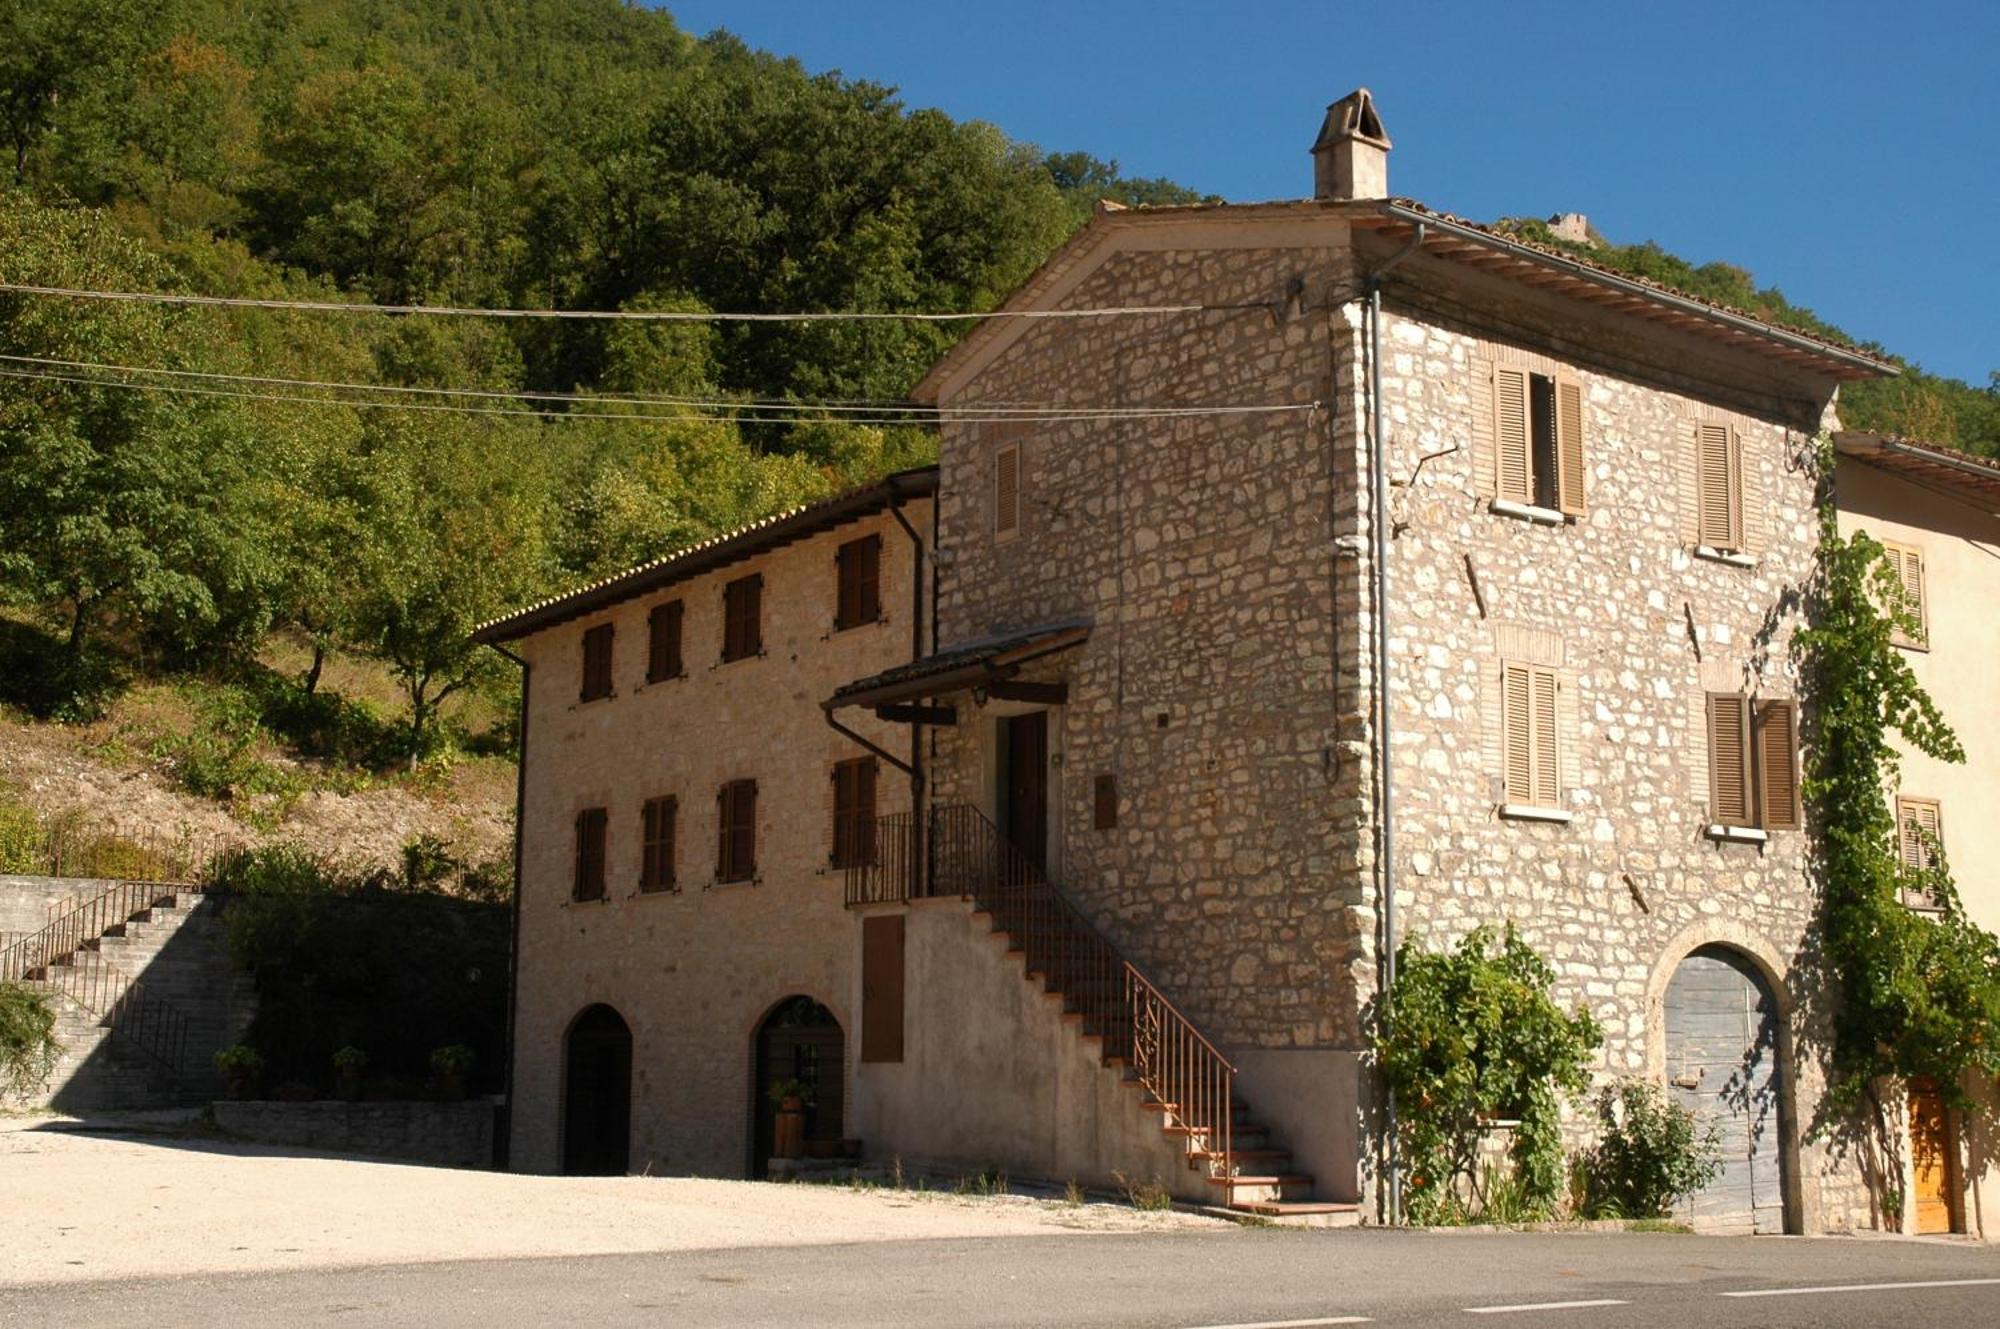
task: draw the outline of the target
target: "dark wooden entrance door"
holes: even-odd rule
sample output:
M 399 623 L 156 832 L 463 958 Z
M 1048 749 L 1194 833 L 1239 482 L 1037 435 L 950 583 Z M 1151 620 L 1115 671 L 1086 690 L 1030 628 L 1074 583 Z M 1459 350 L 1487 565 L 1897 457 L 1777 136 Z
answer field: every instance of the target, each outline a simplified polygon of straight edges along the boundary
M 629 1169 L 630 1097 L 632 1048 L 629 1029 L 616 1011 L 601 1003 L 588 1008 L 574 1023 L 567 1039 L 562 1171 L 568 1175 L 624 1175 Z
M 807 1087 L 807 1103 L 804 1133 L 807 1155 L 835 1156 L 843 1135 L 844 1033 L 830 1010 L 808 997 L 796 996 L 779 1003 L 765 1020 L 757 1033 L 753 1115 L 753 1140 L 750 1176 L 758 1180 L 767 1175 L 775 1131 L 777 1106 L 769 1093 L 773 1086 L 793 1080 Z
M 1001 790 L 1000 829 L 1036 869 L 1046 873 L 1047 806 L 1048 711 L 1037 711 L 1001 720 Z
M 1666 1068 L 1674 1099 L 1716 1127 L 1722 1152 L 1722 1169 L 1706 1187 L 1687 1202 L 1682 1216 L 1705 1230 L 1744 1230 L 1779 1233 L 1784 1230 L 1784 1164 L 1780 1134 L 1779 1081 L 1776 1004 L 1761 975 L 1745 957 L 1723 947 L 1704 947 L 1682 960 L 1670 981 L 1664 1003 Z
M 1915 1180 L 1914 1209 L 1915 1227 L 1918 1234 L 1948 1234 L 1955 1229 L 1952 1198 L 1952 1138 L 1946 1105 L 1934 1081 L 1916 1080 L 1910 1086 L 1908 1107 L 1910 1123 L 1911 1154 Z

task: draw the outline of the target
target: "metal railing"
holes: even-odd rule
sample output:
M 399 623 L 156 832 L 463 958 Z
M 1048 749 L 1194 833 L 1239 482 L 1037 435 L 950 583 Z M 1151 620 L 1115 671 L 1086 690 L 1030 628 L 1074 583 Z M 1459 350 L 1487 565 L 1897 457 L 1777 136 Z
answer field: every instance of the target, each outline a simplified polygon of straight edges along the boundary
M 1187 1151 L 1206 1160 L 1212 1176 L 1228 1175 L 1234 1168 L 1234 1067 L 1149 979 L 1121 955 L 1048 878 L 977 809 L 967 805 L 943 805 L 929 811 L 927 856 L 915 842 L 915 822 L 907 813 L 884 818 L 877 844 L 908 845 L 907 862 L 870 879 L 884 892 L 908 885 L 904 895 L 881 895 L 888 900 L 921 895 L 970 897 L 1021 950 L 1029 974 L 1065 998 L 1065 1011 L 1080 1018 L 1084 1033 L 1101 1038 L 1106 1061 L 1125 1064 L 1167 1117 L 1163 1125 L 1185 1136 Z M 918 859 L 927 857 L 928 873 L 924 879 L 910 874 Z
M 179 882 L 200 879 L 216 861 L 242 844 L 236 837 L 182 828 L 166 831 L 153 827 L 137 827 L 93 820 L 77 813 L 49 813 L 21 850 L 20 875 L 98 879 L 131 882 Z
M 178 1075 L 184 1066 L 188 1020 L 177 1008 L 107 962 L 99 952 L 101 938 L 122 930 L 138 915 L 160 905 L 174 905 L 180 895 L 201 893 L 198 885 L 121 881 L 96 894 L 71 899 L 52 908 L 50 924 L 0 950 L 0 982 L 28 983 L 63 994 L 97 1017 L 111 1032 Z
M 924 895 L 923 839 L 920 820 L 914 813 L 904 812 L 882 816 L 875 820 L 861 856 L 845 868 L 845 902 L 848 906 L 898 902 Z

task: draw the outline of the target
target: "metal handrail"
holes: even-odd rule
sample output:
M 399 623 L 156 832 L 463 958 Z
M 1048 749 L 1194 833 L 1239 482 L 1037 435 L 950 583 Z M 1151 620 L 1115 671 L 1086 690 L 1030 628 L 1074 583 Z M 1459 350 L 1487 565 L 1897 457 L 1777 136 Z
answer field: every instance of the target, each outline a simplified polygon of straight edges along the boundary
M 38 984 L 67 996 L 103 1023 L 115 1037 L 125 1040 L 178 1075 L 183 1067 L 187 1037 L 187 1017 L 167 1000 L 149 992 L 140 980 L 124 975 L 96 954 L 99 941 L 114 929 L 121 929 L 138 914 L 187 894 L 201 894 L 200 885 L 121 881 L 94 895 L 55 906 L 50 924 L 0 951 L 0 981 Z
M 921 822 L 914 813 L 902 812 L 878 817 L 864 837 L 863 852 L 845 867 L 845 903 L 850 907 L 863 904 L 894 903 L 923 895 Z
M 966 895 L 1013 939 L 1023 954 L 1029 974 L 1064 996 L 1066 1010 L 1081 1017 L 1084 1033 L 1102 1038 L 1104 1059 L 1124 1062 L 1166 1115 L 1163 1125 L 1178 1128 L 1190 1153 L 1204 1158 L 1212 1176 L 1229 1176 L 1233 1168 L 1234 1067 L 1154 983 L 1120 953 L 1025 854 L 974 806 L 956 804 L 934 807 L 930 813 L 930 895 Z

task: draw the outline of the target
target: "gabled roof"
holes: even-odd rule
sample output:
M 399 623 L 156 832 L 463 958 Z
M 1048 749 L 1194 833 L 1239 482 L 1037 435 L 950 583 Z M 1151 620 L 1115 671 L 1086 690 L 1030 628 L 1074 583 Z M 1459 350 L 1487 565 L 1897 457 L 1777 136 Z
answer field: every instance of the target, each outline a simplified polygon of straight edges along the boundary
M 2000 516 L 2000 463 L 1943 446 L 1876 433 L 1840 430 L 1832 436 L 1838 455 L 1864 462 L 1926 486 L 1947 488 L 1985 505 L 1988 511 Z
M 1586 259 L 1429 208 L 1409 199 L 1343 200 L 1313 199 L 1244 204 L 1193 204 L 1101 209 L 1024 282 L 999 308 L 1013 310 L 1049 307 L 1099 258 L 1099 251 L 1115 252 L 1117 242 L 1139 230 L 1212 222 L 1327 221 L 1404 238 L 1420 235 L 1425 253 L 1672 327 L 1841 381 L 1896 375 L 1899 369 L 1885 359 Z M 932 403 L 962 366 L 1023 334 L 1026 320 L 989 319 L 976 327 L 933 366 L 911 393 L 917 401 Z M 1326 243 L 1301 227 L 1300 243 Z
M 788 510 L 599 581 L 582 586 L 479 626 L 471 635 L 474 641 L 491 644 L 515 639 L 809 537 L 913 499 L 935 496 L 939 469 L 933 466 L 897 472 L 873 483 Z

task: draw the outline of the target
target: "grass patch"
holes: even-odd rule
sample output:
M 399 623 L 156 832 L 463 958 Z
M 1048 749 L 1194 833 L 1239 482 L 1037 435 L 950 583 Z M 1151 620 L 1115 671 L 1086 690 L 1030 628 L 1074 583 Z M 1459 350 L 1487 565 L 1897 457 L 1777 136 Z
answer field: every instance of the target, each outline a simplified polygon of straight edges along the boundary
M 1171 1192 L 1157 1176 L 1144 1180 L 1132 1178 L 1121 1172 L 1113 1172 L 1113 1179 L 1124 1193 L 1128 1201 L 1134 1209 L 1149 1212 L 1165 1211 L 1172 1208 L 1173 1200 Z

